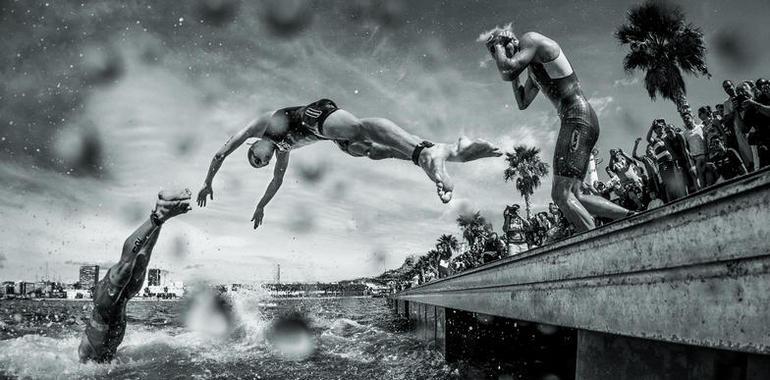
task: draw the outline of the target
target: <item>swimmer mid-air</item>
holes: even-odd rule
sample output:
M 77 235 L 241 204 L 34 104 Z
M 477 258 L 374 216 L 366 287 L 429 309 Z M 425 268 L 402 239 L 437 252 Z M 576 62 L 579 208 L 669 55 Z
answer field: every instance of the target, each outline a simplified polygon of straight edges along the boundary
M 496 157 L 502 155 L 498 148 L 483 140 L 470 140 L 463 137 L 454 144 L 431 143 L 407 132 L 388 119 L 378 118 L 358 118 L 352 114 L 337 107 L 332 100 L 322 99 L 308 105 L 284 108 L 265 114 L 251 122 L 228 140 L 212 159 L 204 184 L 197 197 L 198 206 L 205 207 L 208 198 L 213 199 L 212 181 L 226 157 L 250 138 L 260 138 L 248 150 L 248 161 L 255 169 L 267 166 L 274 154 L 276 158 L 273 178 L 257 206 L 252 218 L 255 229 L 262 224 L 264 209 L 281 186 L 288 164 L 290 151 L 312 143 L 324 140 L 333 141 L 344 152 L 355 157 L 367 157 L 374 160 L 392 158 L 412 161 L 423 169 L 428 176 L 436 185 L 438 195 L 444 204 L 451 200 L 454 186 L 445 166 L 446 162 L 466 162 L 488 157 Z
M 139 292 L 144 281 L 152 251 L 164 222 L 173 217 L 188 212 L 191 208 L 190 204 L 191 192 L 186 189 L 180 192 L 172 193 L 163 191 L 159 193 L 155 208 L 148 219 L 126 239 L 119 262 L 110 268 L 104 278 L 96 284 L 93 295 L 94 309 L 81 341 L 78 351 L 81 361 L 109 362 L 113 359 L 124 336 L 126 325 L 126 303 Z
M 526 109 L 541 90 L 555 107 L 561 121 L 561 125 L 555 147 L 553 160 L 554 178 L 551 197 L 564 213 L 565 217 L 581 231 L 594 228 L 595 224 L 592 215 L 615 219 L 630 215 L 629 211 L 599 196 L 584 193 L 582 183 L 585 178 L 591 153 L 599 135 L 599 125 L 597 116 L 583 93 L 576 75 L 560 46 L 553 40 L 538 33 L 527 32 L 518 40 L 508 25 L 504 28 L 496 28 L 482 36 L 504 80 L 512 82 L 515 99 L 520 110 Z M 528 70 L 526 82 L 522 85 L 519 81 L 519 75 Z

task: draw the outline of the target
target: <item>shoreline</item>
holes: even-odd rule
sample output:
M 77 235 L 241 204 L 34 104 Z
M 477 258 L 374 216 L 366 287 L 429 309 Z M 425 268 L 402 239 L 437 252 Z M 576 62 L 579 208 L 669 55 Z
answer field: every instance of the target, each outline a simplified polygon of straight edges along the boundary
M 385 298 L 387 297 L 364 296 L 301 296 L 299 297 L 269 297 L 264 299 L 267 300 L 273 301 L 284 300 L 304 300 L 315 299 L 322 300 L 345 299 L 356 299 L 379 298 Z M 90 298 L 71 299 L 73 298 L 1 298 L 0 302 L 7 301 L 53 301 L 76 302 L 91 302 L 94 300 Z M 185 300 L 185 297 L 180 297 L 171 299 L 135 297 L 130 300 L 132 302 L 179 302 Z

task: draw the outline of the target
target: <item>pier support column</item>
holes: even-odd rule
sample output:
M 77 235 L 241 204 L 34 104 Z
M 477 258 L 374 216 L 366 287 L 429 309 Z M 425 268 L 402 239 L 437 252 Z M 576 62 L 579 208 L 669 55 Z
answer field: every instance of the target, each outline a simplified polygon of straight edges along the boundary
M 766 356 L 748 354 L 628 337 L 580 330 L 578 334 L 578 346 L 576 380 L 622 379 L 679 380 L 686 379 L 717 380 L 754 380 L 768 376 L 766 370 L 770 368 L 770 362 Z
M 409 313 L 408 308 L 409 303 L 408 301 L 400 300 L 396 300 L 397 309 L 397 313 L 400 317 L 407 318 L 409 317 Z

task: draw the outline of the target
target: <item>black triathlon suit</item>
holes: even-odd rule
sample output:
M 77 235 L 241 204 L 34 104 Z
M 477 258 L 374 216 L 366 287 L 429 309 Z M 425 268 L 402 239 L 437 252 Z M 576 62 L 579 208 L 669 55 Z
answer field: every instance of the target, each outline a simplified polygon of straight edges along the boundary
M 278 123 L 287 123 L 287 128 L 286 132 L 279 135 L 272 135 L 269 130 L 265 133 L 264 138 L 268 139 L 274 143 L 279 151 L 288 151 L 295 147 L 311 141 L 326 140 L 333 140 L 323 134 L 323 124 L 327 117 L 339 109 L 333 101 L 328 99 L 322 99 L 305 106 L 298 106 L 283 108 L 276 111 L 272 117 L 275 119 L 280 119 Z M 346 152 L 347 142 L 334 140 L 341 149 Z
M 555 79 L 551 79 L 542 63 L 529 63 L 529 66 L 533 79 L 541 90 L 555 106 L 561 121 L 561 125 L 554 152 L 553 166 L 555 175 L 583 180 L 587 171 L 590 154 L 598 139 L 599 133 L 599 124 L 597 116 L 581 90 L 579 82 L 574 71 L 566 77 Z
M 81 344 L 80 351 L 81 360 L 92 360 L 98 362 L 107 362 L 112 360 L 124 336 L 126 325 L 126 305 L 130 299 L 139 289 L 134 286 L 128 285 L 124 287 L 113 285 L 110 280 L 109 271 L 106 276 L 99 281 L 94 290 L 94 307 L 91 318 L 85 330 L 85 344 Z M 140 276 L 144 275 L 144 271 L 137 271 L 136 277 L 131 283 L 141 286 L 142 282 Z

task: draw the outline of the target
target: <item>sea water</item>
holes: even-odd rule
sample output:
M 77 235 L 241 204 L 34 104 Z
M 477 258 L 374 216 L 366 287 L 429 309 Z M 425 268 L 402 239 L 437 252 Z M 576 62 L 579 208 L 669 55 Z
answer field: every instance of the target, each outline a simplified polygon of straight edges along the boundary
M 0 306 L 0 377 L 40 379 L 95 378 L 124 379 L 225 379 L 232 378 L 255 379 L 368 379 L 431 379 L 464 378 L 467 371 L 447 365 L 439 353 L 410 333 L 407 323 L 397 317 L 382 298 L 287 299 L 269 299 L 262 295 L 233 293 L 232 297 L 239 328 L 237 333 L 226 335 L 218 334 L 215 321 L 201 320 L 185 301 L 153 301 L 131 300 L 126 308 L 128 323 L 124 340 L 114 361 L 106 364 L 79 363 L 77 349 L 92 307 L 89 301 L 45 300 L 2 300 Z M 288 357 L 276 351 L 264 334 L 273 321 L 288 310 L 301 314 L 308 322 L 312 342 L 305 355 Z

